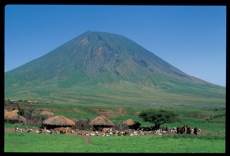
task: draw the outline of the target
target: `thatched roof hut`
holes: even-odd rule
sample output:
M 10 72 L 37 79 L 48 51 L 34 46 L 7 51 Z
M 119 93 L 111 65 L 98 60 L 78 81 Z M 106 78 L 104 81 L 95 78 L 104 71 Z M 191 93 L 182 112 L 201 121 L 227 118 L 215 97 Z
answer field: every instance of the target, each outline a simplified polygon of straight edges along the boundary
M 7 113 L 9 112 L 5 109 L 4 110 L 4 114 Z
M 13 112 L 17 114 L 19 111 L 20 110 L 15 109 L 17 110 L 13 110 L 10 112 Z
M 102 130 L 104 128 L 109 128 L 114 126 L 114 124 L 108 119 L 104 116 L 99 116 L 94 119 L 90 121 L 89 125 L 92 125 L 95 131 L 96 130 Z
M 141 124 L 138 122 L 132 119 L 129 119 L 123 122 L 123 124 L 125 124 L 131 129 L 135 129 L 139 128 Z
M 67 118 L 63 116 L 53 116 L 55 117 L 51 117 L 47 119 L 42 122 L 42 126 L 46 126 L 47 129 L 49 129 L 57 127 L 71 127 L 75 125 L 75 122 L 70 119 Z
M 89 124 L 91 125 L 95 125 L 110 126 L 114 126 L 114 124 L 108 119 L 104 116 L 99 116 L 95 118 L 96 119 L 91 120 Z
M 51 117 L 54 116 L 54 113 L 47 111 L 42 111 L 40 114 L 40 115 L 45 116 Z
M 4 112 L 4 121 L 11 123 L 21 123 L 25 124 L 26 122 L 26 118 L 18 114 L 17 115 L 17 111 L 13 111 L 9 112 L 6 110 Z

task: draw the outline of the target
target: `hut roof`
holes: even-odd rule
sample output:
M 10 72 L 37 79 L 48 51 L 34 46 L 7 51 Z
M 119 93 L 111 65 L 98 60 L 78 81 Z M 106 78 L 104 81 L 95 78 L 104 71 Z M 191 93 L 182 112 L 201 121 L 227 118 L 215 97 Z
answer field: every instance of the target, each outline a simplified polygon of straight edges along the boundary
M 47 111 L 43 111 L 39 114 L 41 115 L 45 115 L 50 117 L 55 115 L 54 114 L 54 113 Z
M 97 125 L 110 126 L 114 126 L 114 124 L 108 119 L 104 116 L 99 116 L 95 118 L 96 119 L 91 120 L 89 124 L 92 125 Z
M 18 113 L 20 111 L 18 110 L 14 110 L 10 112 Z
M 55 117 L 51 117 L 47 119 L 42 122 L 44 126 L 45 125 L 49 125 L 62 126 L 73 126 L 75 125 L 74 121 L 71 120 L 63 116 L 53 116 Z
M 9 112 L 5 109 L 4 110 L 4 114 L 7 113 Z
M 129 126 L 138 125 L 142 125 L 140 123 L 132 119 L 129 119 L 123 122 L 123 124 L 125 124 Z
M 9 120 L 17 122 L 20 122 L 25 123 L 26 122 L 26 118 L 18 114 L 14 111 L 9 112 L 5 111 L 4 112 L 4 120 L 8 121 Z

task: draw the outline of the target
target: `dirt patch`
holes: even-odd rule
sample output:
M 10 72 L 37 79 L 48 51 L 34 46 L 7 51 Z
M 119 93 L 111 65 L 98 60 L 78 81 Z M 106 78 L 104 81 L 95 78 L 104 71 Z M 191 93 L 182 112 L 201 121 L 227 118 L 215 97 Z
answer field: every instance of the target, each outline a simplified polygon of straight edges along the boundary
M 34 109 L 34 110 L 39 111 L 44 111 L 53 112 L 57 109 L 51 108 L 37 108 L 33 106 L 31 106 L 19 105 L 20 107 L 21 108 L 25 110 L 26 111 Z M 17 105 L 13 104 L 9 105 L 5 105 L 4 108 L 5 109 L 8 111 L 17 110 L 18 109 Z
M 115 109 L 117 110 L 112 110 L 98 109 L 93 109 L 93 112 L 99 115 L 104 116 L 108 118 L 111 117 L 122 116 L 127 115 L 127 114 L 124 109 L 120 108 Z
M 123 116 L 126 115 L 127 115 L 127 114 L 123 108 L 117 108 L 116 111 L 118 114 L 119 115 Z
M 108 118 L 109 117 L 113 117 L 117 116 L 117 114 L 111 110 L 95 109 L 93 109 L 93 112 L 101 116 L 104 116 Z
M 81 136 L 84 141 L 84 142 L 88 143 L 92 143 L 90 141 L 90 137 L 88 136 Z
M 213 133 L 207 130 L 204 130 L 200 132 L 204 135 L 211 135 Z
M 51 112 L 45 111 L 43 111 L 39 114 L 42 115 L 50 117 L 55 115 Z
M 15 128 L 5 128 L 5 132 L 15 132 Z

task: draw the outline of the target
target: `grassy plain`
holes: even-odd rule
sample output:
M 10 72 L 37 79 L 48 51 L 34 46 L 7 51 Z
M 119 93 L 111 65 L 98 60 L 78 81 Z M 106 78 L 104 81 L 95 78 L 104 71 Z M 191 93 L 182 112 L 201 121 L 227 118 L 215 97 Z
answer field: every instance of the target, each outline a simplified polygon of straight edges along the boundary
M 78 153 L 225 153 L 225 138 L 220 136 L 210 136 L 180 135 L 156 136 L 113 136 L 89 137 L 87 142 L 80 136 L 59 135 L 39 134 L 20 133 L 14 132 L 6 132 L 5 135 L 5 139 L 4 152 L 41 152 Z
M 168 123 L 161 125 L 171 128 L 188 124 L 191 128 L 198 127 L 202 129 L 202 135 L 198 136 L 192 135 L 177 135 L 149 136 L 131 136 L 89 137 L 89 142 L 85 142 L 81 136 L 39 134 L 35 134 L 15 132 L 5 132 L 4 139 L 4 152 L 54 152 L 92 153 L 225 153 L 225 111 L 216 111 L 215 109 L 203 110 L 201 105 L 200 110 L 195 107 L 183 105 L 178 105 L 174 107 L 168 104 L 161 107 L 168 109 L 172 109 L 178 111 L 184 121 L 177 123 Z M 150 108 L 154 108 L 154 106 L 136 105 L 132 106 L 128 105 L 121 105 L 101 104 L 96 104 L 25 104 L 24 107 L 28 107 L 31 109 L 40 109 L 52 111 L 55 115 L 63 115 L 71 119 L 92 119 L 100 114 L 94 112 L 95 109 L 100 110 L 109 110 L 113 112 L 109 118 L 114 123 L 120 123 L 130 118 L 140 122 L 144 126 L 151 126 L 154 124 L 147 122 L 145 122 L 137 116 L 137 112 Z M 127 113 L 124 115 L 116 114 L 116 109 L 122 108 Z M 16 124 L 5 123 L 5 128 L 14 128 Z M 25 127 L 26 125 L 18 127 Z
M 101 112 L 109 112 L 108 117 L 113 123 L 122 123 L 123 121 L 131 118 L 139 122 L 144 126 L 153 126 L 153 123 L 145 122 L 136 115 L 143 110 L 154 108 L 161 108 L 173 110 L 178 112 L 183 120 L 179 123 L 166 123 L 161 126 L 174 127 L 183 126 L 187 124 L 192 128 L 197 127 L 203 131 L 201 136 L 182 135 L 168 136 L 130 136 L 90 137 L 90 142 L 85 142 L 80 136 L 35 134 L 9 132 L 5 132 L 4 139 L 4 152 L 65 152 L 92 153 L 96 152 L 101 153 L 152 153 L 225 153 L 225 125 L 226 121 L 225 100 L 225 96 L 214 96 L 202 91 L 205 96 L 197 94 L 181 94 L 169 92 L 158 88 L 154 88 L 126 83 L 122 83 L 119 85 L 107 85 L 101 84 L 88 87 L 81 86 L 70 88 L 67 90 L 53 90 L 52 87 L 39 89 L 39 85 L 34 89 L 24 90 L 16 95 L 6 93 L 6 99 L 13 99 L 17 100 L 21 99 L 34 100 L 38 101 L 38 104 L 23 104 L 21 107 L 33 110 L 45 110 L 50 111 L 56 115 L 61 115 L 74 120 L 83 119 L 87 119 L 91 120 L 99 115 L 98 110 Z M 16 125 L 5 123 L 5 128 L 10 127 L 12 128 Z M 125 113 L 120 115 L 117 109 L 122 109 Z M 45 104 L 48 100 L 52 104 Z M 43 95 L 38 97 L 38 93 Z

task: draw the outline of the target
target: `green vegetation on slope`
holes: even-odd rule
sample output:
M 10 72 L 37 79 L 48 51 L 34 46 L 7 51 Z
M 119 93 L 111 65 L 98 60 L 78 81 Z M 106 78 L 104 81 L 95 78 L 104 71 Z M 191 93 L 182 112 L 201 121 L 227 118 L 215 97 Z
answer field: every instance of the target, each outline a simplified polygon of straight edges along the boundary
M 134 42 L 123 36 L 114 34 L 88 31 L 69 41 L 45 55 L 21 66 L 15 69 L 5 73 L 5 99 L 27 98 L 51 100 L 55 101 L 68 102 L 69 100 L 78 101 L 82 103 L 86 103 L 84 97 L 96 102 L 107 103 L 120 103 L 123 98 L 125 103 L 134 103 L 169 102 L 184 102 L 187 98 L 189 103 L 198 100 L 204 101 L 210 97 L 215 98 L 215 101 L 222 101 L 225 97 L 225 88 L 204 81 L 186 74 L 155 55 Z M 100 95 L 101 99 L 96 98 Z M 193 101 L 190 97 L 194 97 Z

